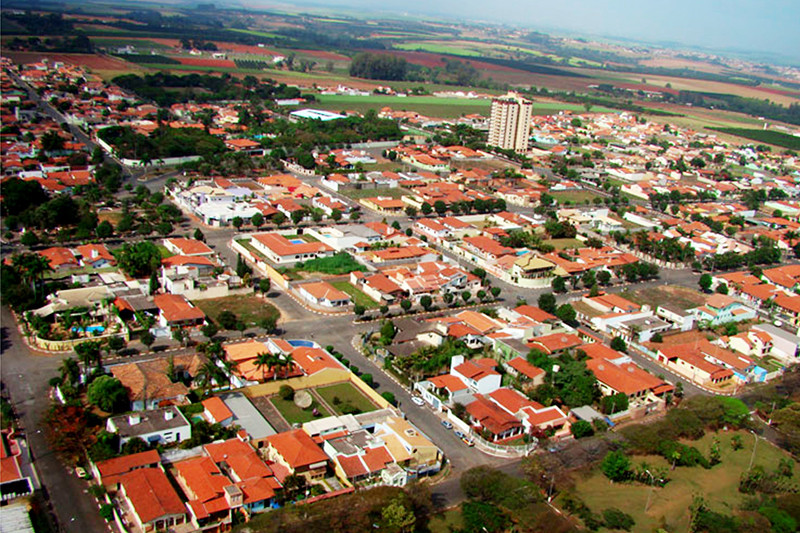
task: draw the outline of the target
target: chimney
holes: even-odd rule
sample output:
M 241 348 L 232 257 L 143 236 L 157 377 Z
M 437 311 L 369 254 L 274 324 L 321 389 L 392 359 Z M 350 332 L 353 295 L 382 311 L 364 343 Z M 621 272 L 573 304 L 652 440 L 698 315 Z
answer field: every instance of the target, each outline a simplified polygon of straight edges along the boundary
M 128 419 L 129 425 L 133 426 L 139 424 L 141 421 L 141 415 L 138 413 L 131 413 L 128 417 Z
M 168 408 L 170 409 L 165 410 L 164 415 L 165 420 L 169 421 L 173 419 L 175 415 L 175 414 L 172 408 Z

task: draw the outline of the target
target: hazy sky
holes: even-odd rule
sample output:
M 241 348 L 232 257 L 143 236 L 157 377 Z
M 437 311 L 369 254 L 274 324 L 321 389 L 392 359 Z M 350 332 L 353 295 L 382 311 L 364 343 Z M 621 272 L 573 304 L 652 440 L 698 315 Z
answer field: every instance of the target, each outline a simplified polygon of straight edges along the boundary
M 508 0 L 328 0 L 297 0 L 303 4 L 312 3 L 332 7 L 336 5 L 399 13 L 430 15 L 441 15 L 447 18 L 530 25 L 533 29 L 554 30 L 637 39 L 652 42 L 669 42 L 718 49 L 729 49 L 744 52 L 772 52 L 800 64 L 800 0 Z M 282 0 L 289 4 L 293 0 Z

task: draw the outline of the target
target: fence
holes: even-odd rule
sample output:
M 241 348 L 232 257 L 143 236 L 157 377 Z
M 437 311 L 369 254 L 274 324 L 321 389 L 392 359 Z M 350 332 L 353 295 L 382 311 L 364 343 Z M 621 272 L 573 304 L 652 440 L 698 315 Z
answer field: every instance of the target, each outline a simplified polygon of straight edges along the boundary
M 447 417 L 454 427 L 470 437 L 475 444 L 475 447 L 484 453 L 498 457 L 509 458 L 525 457 L 538 447 L 538 440 L 533 437 L 533 442 L 527 444 L 517 445 L 505 445 L 493 443 L 486 440 L 478 434 L 465 422 L 454 415 L 452 411 L 448 411 Z

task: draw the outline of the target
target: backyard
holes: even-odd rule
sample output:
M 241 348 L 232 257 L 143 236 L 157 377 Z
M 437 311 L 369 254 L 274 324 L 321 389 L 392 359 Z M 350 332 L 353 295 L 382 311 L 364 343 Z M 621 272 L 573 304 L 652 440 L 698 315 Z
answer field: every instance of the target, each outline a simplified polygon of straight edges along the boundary
M 593 512 L 598 512 L 611 507 L 620 507 L 635 518 L 635 531 L 649 531 L 665 526 L 670 531 L 687 531 L 689 527 L 689 508 L 695 495 L 702 494 L 712 510 L 729 514 L 732 509 L 738 509 L 744 496 L 738 490 L 740 475 L 748 469 L 755 442 L 753 435 L 746 431 L 710 433 L 698 441 L 687 442 L 707 457 L 715 436 L 720 442 L 721 463 L 707 470 L 700 467 L 679 467 L 669 472 L 670 481 L 662 488 L 654 488 L 651 497 L 649 488 L 639 483 L 612 483 L 596 468 L 584 478 L 576 481 L 575 492 Z M 791 456 L 763 439 L 758 440 L 753 466 L 764 466 L 765 471 L 775 471 L 781 458 Z M 656 456 L 633 456 L 631 462 L 635 465 L 645 461 L 652 467 L 671 467 L 664 458 Z M 732 436 L 739 434 L 744 447 L 734 451 L 731 445 Z M 648 497 L 652 498 L 649 507 L 645 513 Z
M 254 295 L 238 295 L 212 299 L 199 300 L 193 303 L 198 307 L 208 316 L 217 323 L 219 315 L 224 311 L 231 311 L 240 320 L 249 326 L 258 324 L 264 320 L 272 319 L 273 318 L 277 320 L 280 316 L 278 309 L 263 299 Z
M 286 400 L 276 395 L 269 399 L 272 404 L 289 424 L 301 424 L 319 418 L 323 418 L 331 415 L 330 411 L 315 399 L 308 409 L 303 409 L 295 404 L 293 400 Z M 316 408 L 318 416 L 313 415 Z
M 331 408 L 335 410 L 337 415 L 360 412 L 369 412 L 375 410 L 376 406 L 352 384 L 348 382 L 345 382 L 334 385 L 317 388 L 316 392 Z

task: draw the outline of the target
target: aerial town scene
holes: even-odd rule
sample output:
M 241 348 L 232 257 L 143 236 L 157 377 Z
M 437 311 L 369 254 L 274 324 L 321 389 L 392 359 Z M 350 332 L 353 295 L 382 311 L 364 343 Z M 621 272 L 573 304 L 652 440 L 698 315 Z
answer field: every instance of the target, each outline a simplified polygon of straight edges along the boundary
M 0 533 L 293 533 L 730 532 L 800 532 L 800 6 L 790 2 L 698 2 L 499 2 L 221 1 L 6 0 L 0 8 L 0 272 Z

